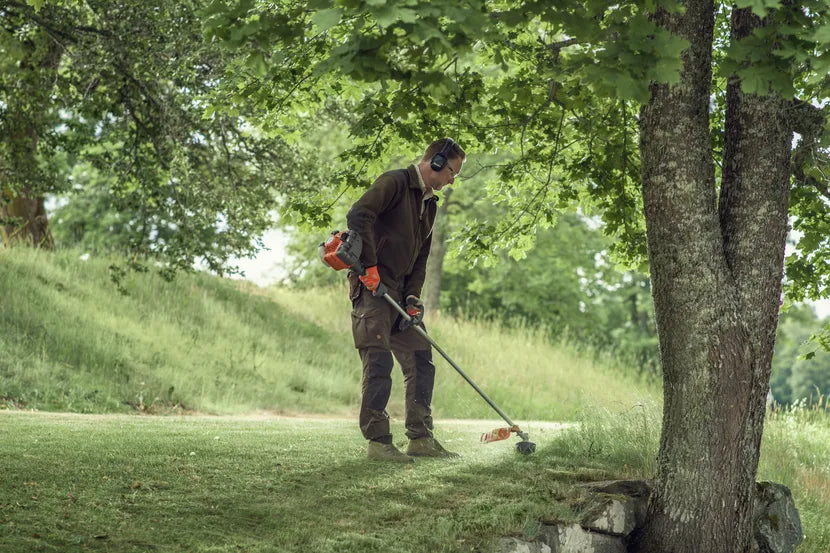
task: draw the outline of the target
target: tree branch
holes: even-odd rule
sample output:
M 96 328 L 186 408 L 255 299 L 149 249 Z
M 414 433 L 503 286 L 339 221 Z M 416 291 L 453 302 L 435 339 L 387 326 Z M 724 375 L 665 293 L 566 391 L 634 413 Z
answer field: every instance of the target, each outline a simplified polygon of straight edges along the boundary
M 826 199 L 830 201 L 830 189 L 828 185 L 828 179 L 821 170 L 822 166 L 830 166 L 830 156 L 820 150 L 818 146 L 820 137 L 823 131 L 826 118 L 825 113 L 822 109 L 797 99 L 792 101 L 788 110 L 789 122 L 793 131 L 801 135 L 801 139 L 794 151 L 792 156 L 791 171 L 796 181 L 803 185 L 815 188 L 818 193 Z M 811 174 L 808 174 L 805 168 L 816 168 L 823 178 L 817 178 Z
M 65 25 L 59 29 L 54 21 L 41 17 L 34 12 L 30 6 L 18 2 L 8 1 L 7 5 L 21 9 L 20 15 L 33 21 L 47 30 L 57 34 L 72 42 L 77 42 L 77 38 L 71 35 L 70 32 L 74 31 L 91 34 L 95 34 L 109 38 L 115 37 L 111 32 L 94 27 L 83 25 Z
M 826 117 L 824 110 L 801 100 L 795 99 L 790 104 L 788 111 L 789 122 L 792 129 L 803 137 L 817 138 L 821 133 L 823 129 Z

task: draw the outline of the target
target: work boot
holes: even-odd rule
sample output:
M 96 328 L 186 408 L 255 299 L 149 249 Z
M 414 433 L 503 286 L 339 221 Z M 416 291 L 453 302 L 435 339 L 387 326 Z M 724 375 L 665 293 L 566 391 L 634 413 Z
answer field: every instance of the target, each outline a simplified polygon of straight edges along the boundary
M 368 459 L 402 463 L 413 463 L 414 459 L 411 457 L 402 453 L 391 443 L 388 444 L 375 441 L 369 441 L 368 446 Z
M 446 450 L 437 440 L 428 436 L 423 437 L 410 440 L 406 454 L 415 457 L 420 456 L 442 458 L 459 458 L 459 454 Z

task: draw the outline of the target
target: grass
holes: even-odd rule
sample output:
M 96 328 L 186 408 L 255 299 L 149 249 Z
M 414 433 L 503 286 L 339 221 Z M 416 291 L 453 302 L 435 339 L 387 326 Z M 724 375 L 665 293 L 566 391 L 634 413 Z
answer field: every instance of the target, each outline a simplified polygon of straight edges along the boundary
M 351 420 L 318 419 L 92 416 L 0 412 L 0 433 L 14 438 L 0 442 L 4 470 L 0 479 L 0 550 L 12 552 L 73 551 L 350 552 L 446 552 L 486 550 L 498 536 L 532 534 L 542 516 L 572 521 L 577 514 L 573 507 L 580 497 L 575 482 L 613 476 L 615 472 L 605 462 L 586 467 L 569 453 L 560 433 L 548 425 L 528 427 L 541 450 L 530 457 L 516 455 L 511 442 L 480 445 L 476 436 L 486 427 L 468 422 L 446 423 L 442 432 L 445 445 L 464 454 L 462 460 L 420 460 L 413 466 L 379 464 L 365 459 L 364 443 Z
M 448 552 L 488 552 L 500 535 L 534 536 L 540 520 L 577 521 L 585 496 L 577 483 L 603 479 L 652 477 L 659 433 L 659 405 L 646 403 L 621 414 L 598 407 L 584 408 L 578 425 L 563 428 L 549 423 L 529 423 L 526 428 L 539 449 L 530 457 L 515 455 L 511 441 L 480 445 L 476 436 L 495 421 L 441 421 L 439 435 L 447 447 L 464 455 L 460 460 L 419 460 L 413 467 L 379 464 L 365 459 L 365 445 L 352 419 L 327 418 L 86 415 L 0 411 L 0 464 L 0 551 L 13 553 L 58 551 L 331 552 Z M 828 492 L 830 483 L 826 461 L 826 444 L 830 442 L 830 427 L 826 413 L 791 410 L 770 415 L 758 478 L 784 483 L 792 488 L 807 536 L 798 553 L 825 553 L 830 549 Z M 393 431 L 402 436 L 402 421 L 393 420 Z
M 534 534 L 539 519 L 576 520 L 582 496 L 577 481 L 653 476 L 660 429 L 659 391 L 611 363 L 588 359 L 563 344 L 552 344 L 537 330 L 447 317 L 428 320 L 430 333 L 499 405 L 529 432 L 540 449 L 530 458 L 514 455 L 511 442 L 478 445 L 478 434 L 500 424 L 483 401 L 439 357 L 434 404 L 439 438 L 465 456 L 455 462 L 424 461 L 410 468 L 369 463 L 356 423 L 361 364 L 351 343 L 349 308 L 344 288 L 313 290 L 263 289 L 202 274 L 182 275 L 170 284 L 151 274 L 131 274 L 122 295 L 110 281 L 107 259 L 80 260 L 77 252 L 48 253 L 19 249 L 0 251 L 0 454 L 0 552 L 65 551 L 249 551 L 254 552 L 487 551 L 497 536 Z M 830 473 L 827 461 L 830 426 L 826 397 L 812 404 L 769 413 L 758 476 L 791 487 L 807 536 L 798 553 L 825 553 L 830 550 Z M 396 377 L 390 406 L 396 438 L 403 438 L 401 379 Z M 576 422 L 565 430 L 527 420 Z M 190 416 L 144 417 L 134 414 L 179 413 Z M 303 418 L 275 417 L 275 413 L 315 415 Z M 487 422 L 454 421 L 450 418 L 488 418 Z
M 776 408 L 768 415 L 762 447 L 758 479 L 782 483 L 791 489 L 806 535 L 805 541 L 798 551 L 820 552 L 825 553 L 830 551 L 830 402 L 827 397 L 820 397 L 810 405 L 802 404 L 787 408 Z
M 203 274 L 181 275 L 171 284 L 152 274 L 131 274 L 124 283 L 127 295 L 120 294 L 110 280 L 109 259 L 80 260 L 77 251 L 49 253 L 26 249 L 0 250 L 0 329 L 0 406 L 95 413 L 114 412 L 168 412 L 182 409 L 217 414 L 256 412 L 353 414 L 358 407 L 361 371 L 359 358 L 352 344 L 348 298 L 344 288 L 298 292 L 285 289 L 264 290 Z M 564 347 L 548 344 L 538 332 L 525 328 L 507 330 L 491 324 L 445 317 L 428 323 L 432 335 L 498 404 L 515 419 L 573 420 L 585 397 L 623 409 L 657 393 L 656 388 L 621 376 L 622 370 L 585 359 Z M 491 410 L 448 364 L 439 359 L 434 405 L 436 417 L 491 417 Z M 389 409 L 394 414 L 403 413 L 401 379 L 397 377 Z

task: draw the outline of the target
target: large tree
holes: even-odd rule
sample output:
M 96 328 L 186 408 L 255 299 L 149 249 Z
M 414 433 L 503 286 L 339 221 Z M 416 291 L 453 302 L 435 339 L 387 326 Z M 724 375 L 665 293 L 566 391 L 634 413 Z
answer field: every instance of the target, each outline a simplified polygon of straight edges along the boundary
M 536 228 L 554 223 L 557 210 L 578 204 L 603 216 L 607 233 L 618 239 L 617 253 L 635 263 L 647 254 L 660 342 L 665 398 L 656 490 L 640 545 L 641 551 L 737 552 L 750 551 L 752 504 L 783 275 L 785 241 L 791 212 L 809 240 L 790 262 L 796 289 L 825 296 L 826 271 L 815 271 L 810 256 L 827 248 L 827 206 L 825 109 L 830 65 L 830 7 L 823 1 L 738 0 L 733 6 L 708 0 L 620 2 L 560 2 L 491 0 L 317 1 L 305 3 L 215 0 L 206 13 L 206 32 L 234 49 L 258 45 L 249 55 L 266 66 L 255 79 L 229 84 L 269 110 L 272 128 L 332 96 L 361 115 L 351 127 L 356 143 L 351 152 L 356 168 L 394 148 L 452 135 L 469 150 L 510 151 L 512 160 L 501 167 L 498 180 L 487 185 L 492 201 L 503 208 L 503 219 L 470 223 L 461 239 L 461 251 L 475 259 L 494 247 L 526 249 Z M 365 185 L 367 181 L 357 169 L 342 185 Z M 308 202 L 299 203 L 306 212 L 316 212 Z M 794 132 L 800 137 L 793 152 Z

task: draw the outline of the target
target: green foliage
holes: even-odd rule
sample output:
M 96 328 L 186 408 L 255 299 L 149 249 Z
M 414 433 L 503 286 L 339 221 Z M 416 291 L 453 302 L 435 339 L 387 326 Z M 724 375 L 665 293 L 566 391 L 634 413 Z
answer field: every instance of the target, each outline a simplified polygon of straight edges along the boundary
M 234 49 L 271 43 L 264 56 L 269 73 L 225 80 L 221 94 L 235 94 L 239 102 L 254 102 L 268 111 L 267 129 L 293 128 L 314 109 L 327 109 L 334 103 L 358 115 L 349 125 L 355 144 L 342 155 L 359 167 L 365 159 L 381 159 L 397 146 L 418 150 L 435 136 L 455 135 L 470 152 L 495 151 L 506 162 L 495 179 L 485 184 L 506 203 L 502 222 L 470 226 L 464 252 L 472 260 L 488 256 L 494 247 L 503 247 L 519 258 L 530 246 L 533 225 L 550 225 L 558 208 L 584 196 L 604 210 L 610 233 L 628 238 L 633 245 L 619 250 L 642 260 L 644 245 L 642 223 L 631 214 L 639 200 L 629 199 L 637 172 L 635 104 L 619 103 L 615 98 L 645 98 L 649 79 L 675 81 L 679 70 L 679 53 L 686 43 L 658 29 L 644 10 L 631 4 L 613 8 L 596 1 L 577 8 L 534 2 L 520 8 L 488 2 L 465 3 L 411 1 L 404 3 L 366 2 L 312 2 L 310 12 L 300 12 L 290 3 L 214 2 L 204 11 L 206 34 Z M 306 219 L 326 225 L 331 219 L 317 214 L 329 204 L 303 201 L 286 206 Z M 344 175 L 337 186 L 362 187 L 362 181 Z M 561 178 L 563 166 L 571 178 Z
M 442 308 L 454 313 L 471 313 L 505 323 L 518 320 L 545 328 L 554 339 L 566 339 L 583 347 L 620 356 L 629 364 L 654 377 L 658 374 L 659 354 L 648 279 L 641 274 L 620 272 L 610 259 L 607 240 L 581 216 L 563 213 L 555 226 L 537 234 L 524 259 L 515 260 L 505 252 L 496 256 L 495 263 L 470 269 L 462 259 L 454 258 L 445 262 L 442 284 Z
M 269 74 L 229 82 L 270 113 L 266 126 L 273 129 L 315 108 L 337 102 L 360 115 L 349 126 L 357 144 L 343 156 L 356 162 L 368 155 L 381 157 L 392 148 L 382 140 L 393 135 L 418 148 L 434 136 L 452 135 L 477 154 L 496 151 L 509 160 L 489 187 L 506 208 L 496 221 L 472 222 L 464 229 L 465 241 L 459 245 L 469 260 L 481 259 L 500 246 L 521 257 L 533 241 L 524 238 L 553 220 L 555 206 L 579 200 L 594 205 L 605 221 L 608 235 L 620 239 L 616 254 L 638 265 L 643 261 L 645 250 L 638 185 L 636 104 L 647 99 L 649 82 L 677 83 L 684 41 L 656 26 L 650 17 L 656 2 L 556 4 L 531 1 L 520 6 L 480 0 L 462 7 L 450 2 L 410 0 L 404 3 L 337 1 L 312 3 L 303 13 L 290 3 L 214 2 L 205 11 L 205 31 L 230 49 L 265 44 L 264 36 L 272 37 L 272 46 L 264 52 Z M 775 3 L 753 3 L 752 8 L 764 12 L 775 7 L 773 32 L 736 40 L 719 60 L 724 77 L 739 75 L 745 88 L 765 93 L 771 87 L 789 94 L 803 86 L 825 47 L 816 37 L 828 15 L 820 3 L 811 3 L 809 15 L 794 8 L 782 9 Z M 315 221 L 330 222 L 316 213 L 326 206 L 306 202 L 290 208 Z M 663 2 L 662 9 L 680 9 L 680 5 Z M 347 186 L 361 186 L 357 180 L 344 179 Z
M 265 135 L 250 124 L 253 105 L 205 115 L 206 98 L 231 62 L 231 56 L 203 40 L 196 11 L 201 2 L 157 2 L 48 2 L 36 10 L 17 2 L 0 12 L 0 58 L 4 59 L 0 80 L 0 128 L 1 184 L 15 193 L 25 188 L 37 194 L 79 194 L 81 204 L 100 197 L 99 208 L 122 215 L 124 221 L 109 247 L 113 249 L 128 248 L 135 256 L 161 258 L 170 270 L 189 269 L 197 259 L 221 272 L 231 256 L 255 252 L 258 238 L 270 224 L 278 190 L 307 183 L 313 161 L 279 139 Z
M 261 50 L 266 74 L 246 73 L 242 66 L 232 67 L 216 93 L 233 96 L 232 102 L 255 103 L 268 113 L 262 127 L 274 132 L 293 133 L 316 110 L 337 107 L 356 115 L 348 124 L 353 143 L 342 155 L 367 175 L 375 174 L 364 160 L 382 159 L 403 147 L 411 152 L 436 136 L 454 136 L 475 156 L 499 158 L 497 174 L 476 182 L 501 209 L 494 218 L 469 220 L 459 231 L 458 249 L 469 262 L 482 262 L 502 248 L 518 259 L 527 254 L 538 231 L 552 224 L 559 210 L 578 202 L 602 218 L 616 259 L 641 267 L 645 259 L 645 235 L 640 197 L 637 113 L 652 83 L 677 83 L 686 42 L 654 23 L 655 12 L 683 11 L 678 2 L 573 3 L 527 2 L 520 4 L 480 0 L 462 6 L 449 0 L 396 2 L 341 0 L 311 2 L 306 11 L 289 2 L 216 1 L 205 10 L 205 32 L 230 50 Z M 763 94 L 773 91 L 807 101 L 828 98 L 828 41 L 822 40 L 830 21 L 830 8 L 821 0 L 785 5 L 775 1 L 757 0 L 737 4 L 765 18 L 765 25 L 749 37 L 730 37 L 731 6 L 717 7 L 714 57 L 718 74 L 713 90 L 712 133 L 716 159 L 722 160 L 726 81 L 740 81 L 745 92 Z M 287 209 L 321 226 L 330 223 L 331 202 L 320 199 L 290 203 Z M 329 198 L 346 187 L 362 188 L 365 180 L 344 174 L 328 191 Z M 811 163 L 820 164 L 820 154 Z

